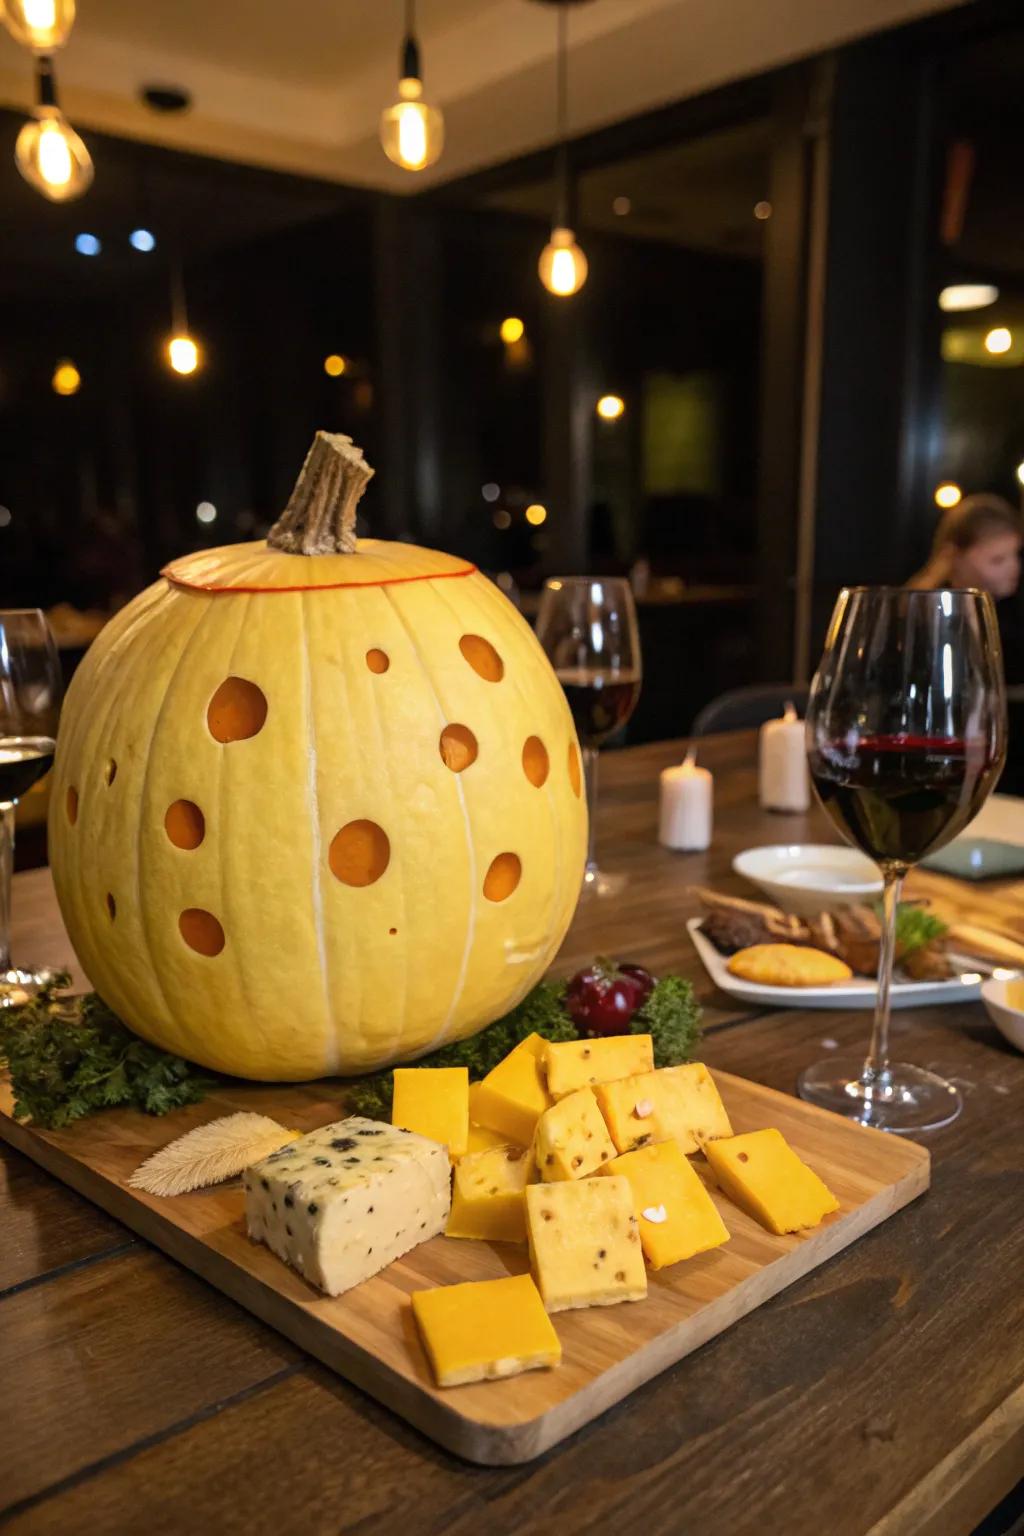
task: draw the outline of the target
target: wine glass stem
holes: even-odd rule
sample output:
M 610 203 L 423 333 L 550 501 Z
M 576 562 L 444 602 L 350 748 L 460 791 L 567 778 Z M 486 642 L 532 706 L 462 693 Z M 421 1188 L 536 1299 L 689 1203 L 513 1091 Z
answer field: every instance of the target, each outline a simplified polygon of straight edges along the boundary
M 12 803 L 0 803 L 0 977 L 11 968 L 10 946 L 11 920 L 11 889 L 13 870 L 15 808 Z
M 864 1064 L 861 1081 L 866 1085 L 887 1081 L 889 1073 L 889 1051 L 890 997 L 896 945 L 896 919 L 905 873 L 903 869 L 888 867 L 883 870 L 883 911 L 875 1014 L 868 1054 Z
M 586 871 L 586 877 L 591 880 L 598 874 L 598 868 L 596 855 L 597 825 L 598 766 L 599 754 L 597 748 L 587 747 L 583 749 L 583 758 L 588 814 L 588 841 Z

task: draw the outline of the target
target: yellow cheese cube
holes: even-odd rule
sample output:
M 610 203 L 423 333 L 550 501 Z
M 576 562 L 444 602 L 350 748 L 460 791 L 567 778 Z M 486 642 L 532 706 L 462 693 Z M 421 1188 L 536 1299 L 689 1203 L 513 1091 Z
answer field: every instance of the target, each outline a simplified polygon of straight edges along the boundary
M 532 1269 L 548 1312 L 641 1299 L 647 1295 L 647 1280 L 629 1183 L 621 1176 L 529 1185 L 526 1191 L 527 1223 Z
M 543 1113 L 537 1124 L 534 1147 L 539 1174 L 544 1181 L 554 1181 L 584 1178 L 613 1158 L 616 1150 L 612 1142 L 592 1089 L 587 1086 L 569 1094 Z
M 729 1232 L 699 1176 L 674 1141 L 670 1141 L 639 1148 L 603 1165 L 601 1175 L 623 1175 L 630 1184 L 643 1252 L 652 1269 L 659 1269 L 721 1245 L 729 1239 Z
M 414 1315 L 438 1385 L 444 1387 L 510 1376 L 531 1369 L 557 1366 L 561 1358 L 561 1344 L 530 1275 L 517 1276 L 445 1286 L 413 1293 L 411 1298 Z
M 653 1070 L 654 1064 L 652 1037 L 647 1033 L 586 1040 L 548 1043 L 545 1055 L 548 1091 L 556 1101 L 579 1088 L 615 1080 Z
M 525 1146 L 531 1144 L 537 1120 L 552 1102 L 545 1085 L 542 1063 L 546 1042 L 541 1036 L 533 1033 L 512 1050 L 477 1086 L 477 1092 L 474 1096 L 475 1110 L 481 1124 L 500 1133 L 509 1141 Z
M 480 1083 L 471 1083 L 469 1089 L 469 1113 L 470 1119 L 467 1149 L 469 1153 L 479 1152 L 496 1147 L 509 1145 L 509 1138 L 501 1132 L 492 1130 L 479 1123 L 476 1105 Z
M 395 1068 L 391 1123 L 447 1146 L 451 1158 L 460 1158 L 467 1150 L 469 1122 L 469 1094 L 468 1069 L 464 1067 L 447 1068 Z
M 703 1151 L 720 1186 L 729 1198 L 773 1233 L 783 1234 L 817 1226 L 825 1215 L 838 1209 L 840 1203 L 816 1173 L 801 1160 L 777 1129 L 764 1129 L 709 1143 Z
M 465 1155 L 456 1167 L 451 1209 L 446 1228 L 446 1236 L 522 1243 L 526 1241 L 525 1198 L 524 1193 L 533 1168 L 532 1156 L 526 1149 L 508 1145 Z
M 599 1085 L 595 1093 L 617 1150 L 625 1153 L 645 1144 L 676 1140 L 684 1154 L 695 1152 L 709 1139 L 732 1135 L 732 1129 L 717 1089 L 704 1063 L 690 1063 L 634 1076 L 617 1082 Z

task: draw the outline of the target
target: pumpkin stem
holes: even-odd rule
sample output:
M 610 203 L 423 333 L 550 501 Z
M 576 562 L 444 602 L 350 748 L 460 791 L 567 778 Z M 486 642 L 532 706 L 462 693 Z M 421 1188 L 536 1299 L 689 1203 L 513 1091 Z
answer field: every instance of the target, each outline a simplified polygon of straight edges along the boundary
M 365 462 L 362 450 L 354 445 L 351 438 L 342 434 L 317 431 L 285 510 L 270 530 L 267 539 L 268 547 L 287 553 L 308 555 L 356 552 L 356 507 L 374 470 Z

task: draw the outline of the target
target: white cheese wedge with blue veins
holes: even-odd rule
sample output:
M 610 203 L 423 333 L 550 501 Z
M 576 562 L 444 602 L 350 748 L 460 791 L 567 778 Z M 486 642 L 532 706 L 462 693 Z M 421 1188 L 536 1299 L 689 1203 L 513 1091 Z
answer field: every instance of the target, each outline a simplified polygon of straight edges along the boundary
M 301 1137 L 248 1168 L 243 1175 L 248 1236 L 263 1243 L 318 1289 L 337 1296 L 366 1280 L 421 1243 L 444 1232 L 451 1204 L 450 1163 L 446 1148 L 418 1134 L 360 1117 L 351 1117 Z

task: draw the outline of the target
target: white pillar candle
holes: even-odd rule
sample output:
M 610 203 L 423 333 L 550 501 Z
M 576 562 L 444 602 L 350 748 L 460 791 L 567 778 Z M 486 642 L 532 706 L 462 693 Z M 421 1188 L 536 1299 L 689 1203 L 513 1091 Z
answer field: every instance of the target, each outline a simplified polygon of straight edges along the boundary
M 709 848 L 712 833 L 713 779 L 710 771 L 696 765 L 692 749 L 682 764 L 663 770 L 660 777 L 659 841 L 666 847 L 677 850 L 699 851 Z
M 810 786 L 805 739 L 805 727 L 790 702 L 782 719 L 768 720 L 761 728 L 759 740 L 759 797 L 761 806 L 766 809 L 788 812 L 806 812 L 810 803 Z

